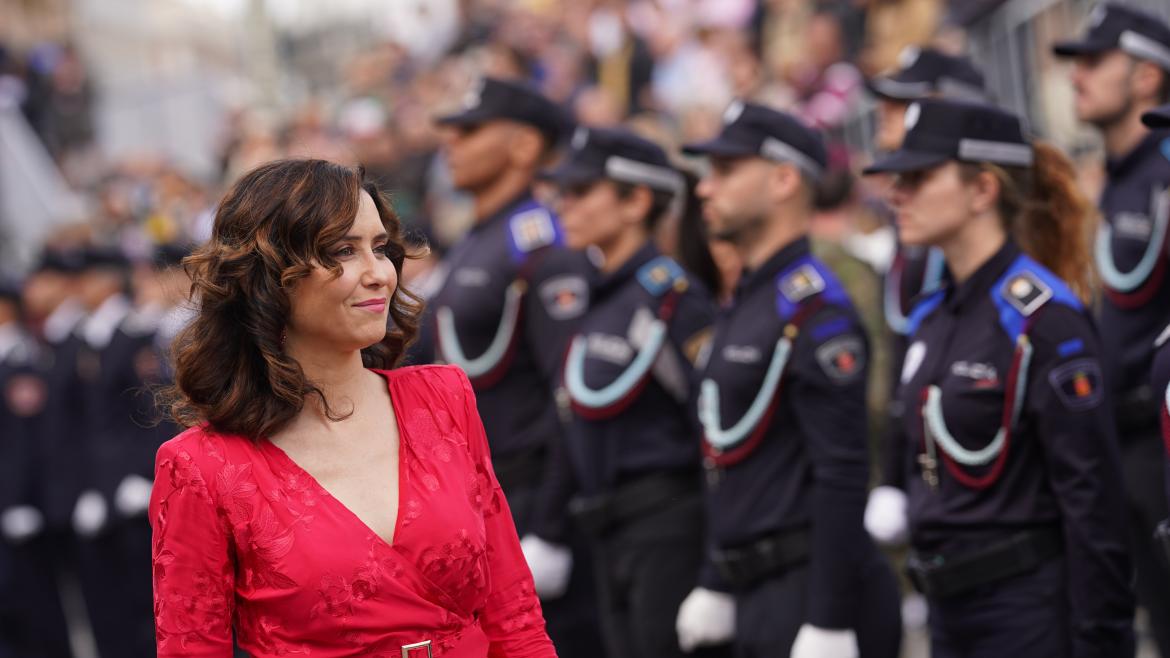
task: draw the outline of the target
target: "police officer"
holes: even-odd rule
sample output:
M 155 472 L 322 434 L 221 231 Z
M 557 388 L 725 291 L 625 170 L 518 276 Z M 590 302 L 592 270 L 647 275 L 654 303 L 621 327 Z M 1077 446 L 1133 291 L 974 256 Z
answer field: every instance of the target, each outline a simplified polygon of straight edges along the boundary
M 598 583 L 600 617 L 609 655 L 682 656 L 696 647 L 679 639 L 674 622 L 681 602 L 696 584 L 703 561 L 702 483 L 697 431 L 690 414 L 692 364 L 714 318 L 711 296 L 673 259 L 661 254 L 651 237 L 666 215 L 678 215 L 690 200 L 686 180 L 657 145 L 623 130 L 581 128 L 575 132 L 567 159 L 543 176 L 557 185 L 566 246 L 575 249 L 595 248 L 599 265 L 591 280 L 588 309 L 566 354 L 562 406 L 570 415 L 566 445 L 577 495 L 570 506 L 578 523 L 589 535 Z
M 452 249 L 445 258 L 446 279 L 429 304 L 434 314 L 436 359 L 462 367 L 473 384 L 492 454 L 493 464 L 522 537 L 535 529 L 535 512 L 551 447 L 561 440 L 561 429 L 554 399 L 555 379 L 569 334 L 588 304 L 584 257 L 562 248 L 561 228 L 555 214 L 532 198 L 532 182 L 570 123 L 557 106 L 525 83 L 487 77 L 480 80 L 465 96 L 463 111 L 437 119 L 443 130 L 443 152 L 454 186 L 474 197 L 475 224 Z M 592 594 L 582 589 L 590 585 L 584 560 L 573 570 L 570 550 L 535 540 L 535 535 L 523 545 L 544 603 L 550 635 L 562 656 L 599 654 Z
M 812 216 L 813 185 L 826 169 L 826 155 L 822 137 L 789 115 L 747 102 L 736 102 L 725 112 L 722 132 L 713 140 L 684 147 L 686 152 L 708 156 L 709 170 L 697 188 L 712 236 L 735 244 L 746 267 L 731 307 L 718 317 L 705 363 L 698 406 L 708 473 L 707 499 L 712 562 L 734 596 L 737 656 L 897 656 L 901 633 L 897 588 L 890 569 L 864 530 L 862 518 L 869 475 L 865 394 L 868 349 L 860 321 L 837 278 L 810 254 L 807 233 Z M 685 602 L 679 620 L 689 611 Z
M 21 325 L 20 288 L 12 281 L 0 280 L 0 474 L 0 592 L 0 655 L 25 656 L 32 658 L 67 658 L 70 654 L 66 627 L 57 585 L 57 567 L 52 544 L 53 536 L 48 531 L 37 479 L 40 473 L 37 422 L 47 400 L 47 385 L 42 373 L 37 370 L 39 349 Z M 12 654 L 4 654 L 5 646 Z
M 1089 204 L 1078 196 L 1071 162 L 1052 147 L 1027 141 L 1017 117 L 986 105 L 924 99 L 907 110 L 908 133 L 902 147 L 866 171 L 897 174 L 891 197 L 905 242 L 943 249 L 950 283 L 918 303 L 911 316 L 911 342 L 903 366 L 900 396 L 909 457 L 905 463 L 912 548 L 910 576 L 929 601 L 932 655 L 938 657 L 982 655 L 1107 656 L 1133 655 L 1132 612 L 1123 499 L 1109 395 L 1105 389 L 1098 335 L 1082 301 L 1089 293 L 1084 232 Z
M 981 101 L 986 100 L 984 75 L 966 58 L 949 55 L 936 49 L 909 46 L 900 53 L 897 70 L 868 80 L 867 87 L 877 100 L 875 146 L 880 153 L 898 149 L 904 137 L 904 116 L 907 107 L 916 100 L 935 97 Z M 897 376 L 907 344 L 908 316 L 915 299 L 936 289 L 940 285 L 944 267 L 940 251 L 898 243 L 884 281 L 882 308 L 890 338 L 891 390 L 896 388 Z M 897 432 L 900 412 L 897 400 L 891 400 L 892 423 L 886 430 L 881 446 L 881 482 L 870 494 L 865 517 L 866 528 L 877 541 L 887 544 L 899 544 L 906 538 L 904 483 L 901 478 L 905 443 Z
M 119 248 L 96 246 L 85 248 L 85 268 L 79 279 L 79 296 L 88 313 L 77 330 L 83 342 L 76 361 L 82 413 L 80 426 L 86 467 L 81 475 L 84 488 L 73 510 L 73 526 L 78 538 L 82 588 L 100 652 L 104 655 L 147 656 L 154 653 L 153 616 L 142 613 L 151 607 L 152 587 L 149 573 L 140 567 L 150 541 L 145 519 L 150 493 L 151 456 L 159 442 L 149 423 L 154 420 L 152 395 L 144 388 L 148 381 L 156 381 L 160 366 L 153 347 L 154 325 L 134 312 L 130 286 L 130 261 Z
M 1170 655 L 1170 569 L 1158 556 L 1150 535 L 1156 523 L 1167 516 L 1155 395 L 1148 385 L 1153 340 L 1167 321 L 1170 304 L 1170 278 L 1166 277 L 1170 208 L 1167 192 L 1170 180 L 1170 130 L 1147 130 L 1141 123 L 1142 113 L 1170 100 L 1170 27 L 1153 15 L 1120 4 L 1106 3 L 1092 11 L 1087 32 L 1080 40 L 1057 43 L 1053 49 L 1056 55 L 1073 59 L 1074 108 L 1079 119 L 1092 125 L 1103 137 L 1106 154 L 1107 183 L 1099 202 L 1104 219 L 1097 233 L 1094 258 L 1105 290 L 1098 315 L 1117 408 L 1118 433 L 1122 443 L 1122 461 L 1129 498 L 1139 602 L 1149 609 L 1152 629 L 1162 655 Z

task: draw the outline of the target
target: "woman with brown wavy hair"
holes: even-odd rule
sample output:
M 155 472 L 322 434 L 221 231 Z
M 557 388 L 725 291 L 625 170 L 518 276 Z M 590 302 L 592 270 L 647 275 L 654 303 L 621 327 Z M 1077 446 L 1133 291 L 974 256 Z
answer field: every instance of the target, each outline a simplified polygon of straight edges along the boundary
M 1055 148 L 1026 139 L 1018 117 L 991 106 L 925 99 L 907 109 L 908 133 L 902 146 L 868 170 L 896 174 L 891 197 L 901 236 L 907 244 L 940 248 L 950 277 L 944 288 L 920 301 L 913 313 L 898 399 L 904 410 L 900 423 L 908 447 L 905 474 L 911 555 L 908 572 L 929 603 L 932 655 L 938 658 L 965 656 L 1132 656 L 1132 600 L 1123 497 L 1112 416 L 1096 328 L 1085 307 L 1091 270 L 1087 241 L 1090 206 L 1076 188 L 1071 162 Z
M 416 331 L 419 302 L 397 285 L 405 254 L 400 223 L 384 196 L 356 170 L 320 160 L 286 160 L 263 165 L 245 175 L 221 200 L 210 241 L 187 260 L 199 316 L 175 340 L 176 385 L 171 392 L 173 416 L 189 428 L 159 449 L 149 517 L 154 530 L 153 560 L 158 656 L 231 657 L 234 642 L 254 658 L 282 655 L 483 658 L 490 656 L 546 658 L 555 657 L 504 497 L 494 476 L 471 388 L 463 372 L 451 367 L 394 368 Z

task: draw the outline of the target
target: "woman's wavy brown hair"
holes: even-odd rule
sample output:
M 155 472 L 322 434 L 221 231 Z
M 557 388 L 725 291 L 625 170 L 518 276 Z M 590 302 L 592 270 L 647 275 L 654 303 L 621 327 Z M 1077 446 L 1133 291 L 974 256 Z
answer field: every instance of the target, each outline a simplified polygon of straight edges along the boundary
M 183 262 L 192 280 L 191 297 L 199 314 L 176 338 L 172 347 L 176 383 L 162 394 L 174 420 L 184 426 L 207 424 L 215 431 L 257 438 L 272 435 L 297 415 L 309 395 L 319 395 L 330 418 L 337 419 L 319 389 L 307 380 L 299 364 L 282 350 L 282 336 L 291 311 L 289 292 L 294 284 L 320 265 L 340 277 L 342 267 L 330 255 L 331 248 L 346 235 L 356 218 L 362 189 L 370 195 L 388 235 L 387 252 L 400 278 L 406 252 L 400 221 L 385 196 L 364 176 L 364 170 L 313 159 L 275 161 L 259 166 L 243 176 L 223 198 L 216 213 L 211 239 Z M 417 333 L 422 302 L 399 284 L 390 299 L 391 325 L 382 341 L 361 351 L 366 367 L 393 368 Z
M 1030 168 L 1005 167 L 989 164 L 965 164 L 960 168 L 963 180 L 971 180 L 981 171 L 989 171 L 999 179 L 1001 190 L 997 209 L 1009 232 L 1024 252 L 1065 281 L 1083 302 L 1090 299 L 1095 283 L 1095 267 L 1090 252 L 1091 229 L 1094 218 L 1093 204 L 1079 191 L 1074 165 L 1060 150 L 1044 142 L 1034 142 L 1034 163 Z

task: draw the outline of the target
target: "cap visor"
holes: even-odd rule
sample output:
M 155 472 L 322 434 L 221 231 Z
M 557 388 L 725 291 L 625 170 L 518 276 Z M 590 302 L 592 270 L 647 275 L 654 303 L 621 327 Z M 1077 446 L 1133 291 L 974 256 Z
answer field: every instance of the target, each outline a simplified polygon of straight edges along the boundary
M 551 183 L 559 187 L 568 187 L 590 183 L 601 179 L 605 176 L 591 167 L 584 166 L 579 163 L 568 160 L 553 168 L 544 170 L 538 173 L 538 178 Z
M 708 141 L 683 145 L 682 152 L 689 155 L 702 155 L 718 157 L 745 157 L 758 155 L 757 151 L 752 147 L 720 138 L 716 138 Z
M 480 108 L 474 108 L 460 113 L 439 116 L 434 118 L 434 122 L 439 125 L 445 125 L 464 126 L 481 124 L 496 117 L 484 111 Z
M 1088 41 L 1066 41 L 1054 44 L 1052 48 L 1052 52 L 1059 57 L 1074 57 L 1098 54 L 1116 48 L 1116 44 Z
M 874 78 L 866 81 L 865 85 L 869 92 L 876 97 L 897 101 L 912 101 L 919 100 L 929 95 L 929 91 L 925 93 L 920 93 L 908 84 L 887 78 Z
M 1161 128 L 1166 128 L 1170 127 L 1170 104 L 1142 114 L 1142 122 L 1148 127 L 1156 129 Z
M 862 171 L 864 175 L 883 173 L 900 173 L 924 170 L 944 163 L 951 158 L 945 154 L 914 151 L 898 150 L 879 160 Z

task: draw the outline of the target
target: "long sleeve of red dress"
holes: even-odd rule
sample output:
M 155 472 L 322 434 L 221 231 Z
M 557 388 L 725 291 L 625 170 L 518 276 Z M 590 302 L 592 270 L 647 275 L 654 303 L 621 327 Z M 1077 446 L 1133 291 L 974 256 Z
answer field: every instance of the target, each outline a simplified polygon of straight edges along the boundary
M 556 658 L 546 633 L 542 614 L 504 496 L 492 471 L 486 439 L 470 385 L 461 371 L 453 367 L 427 366 L 379 372 L 386 378 L 397 415 L 400 437 L 399 508 L 392 545 L 382 540 L 275 445 L 193 428 L 164 444 L 158 453 L 150 513 L 153 530 L 153 563 L 158 656 L 231 658 L 233 632 L 238 645 L 254 658 L 285 656 L 395 658 Z

